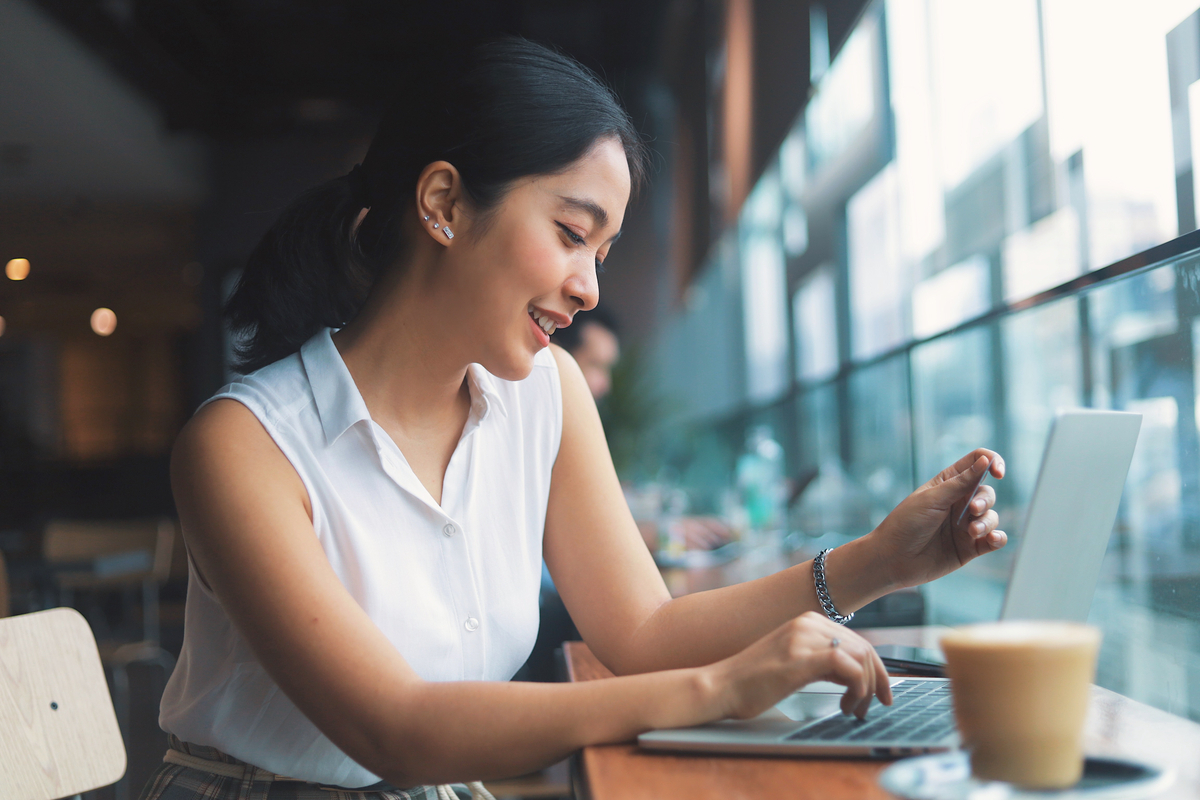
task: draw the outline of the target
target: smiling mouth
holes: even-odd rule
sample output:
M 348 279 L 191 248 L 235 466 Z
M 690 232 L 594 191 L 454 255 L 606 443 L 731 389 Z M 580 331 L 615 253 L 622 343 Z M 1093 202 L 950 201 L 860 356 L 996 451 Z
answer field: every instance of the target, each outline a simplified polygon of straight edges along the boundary
M 528 313 L 538 326 L 543 329 L 548 336 L 553 334 L 556 329 L 557 325 L 553 320 L 543 314 L 531 304 L 528 309 Z

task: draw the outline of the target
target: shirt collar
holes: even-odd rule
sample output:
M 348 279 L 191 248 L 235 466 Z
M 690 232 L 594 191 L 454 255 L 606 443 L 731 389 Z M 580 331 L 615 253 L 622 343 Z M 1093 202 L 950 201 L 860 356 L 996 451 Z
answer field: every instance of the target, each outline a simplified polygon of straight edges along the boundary
M 493 409 L 497 410 L 502 417 L 507 418 L 508 414 L 506 407 L 496 387 L 496 378 L 481 365 L 476 363 L 469 364 L 467 375 L 469 390 L 471 394 L 473 412 L 477 413 L 481 422 Z
M 302 346 L 300 354 L 310 385 L 327 444 L 332 445 L 347 429 L 362 420 L 371 418 L 363 399 L 331 337 L 331 329 L 326 328 L 312 337 Z
M 331 445 L 348 429 L 358 422 L 371 417 L 363 399 L 331 337 L 332 329 L 327 328 L 316 334 L 302 346 L 300 354 L 310 385 L 327 444 Z M 480 365 L 472 363 L 468 368 L 467 376 L 474 420 L 482 422 L 495 408 L 503 418 L 508 416 L 506 407 L 496 388 L 496 378 Z

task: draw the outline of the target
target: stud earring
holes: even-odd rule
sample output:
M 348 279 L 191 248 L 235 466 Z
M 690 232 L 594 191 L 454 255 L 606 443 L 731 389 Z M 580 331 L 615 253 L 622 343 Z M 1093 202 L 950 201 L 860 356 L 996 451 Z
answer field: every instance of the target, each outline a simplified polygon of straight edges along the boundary
M 453 239 L 454 235 L 452 231 L 446 226 L 443 231 L 448 239 Z
M 424 221 L 428 221 L 430 219 L 430 215 L 426 215 L 423 217 Z
M 435 222 L 434 224 L 433 222 L 433 227 L 435 230 L 439 229 L 439 224 Z

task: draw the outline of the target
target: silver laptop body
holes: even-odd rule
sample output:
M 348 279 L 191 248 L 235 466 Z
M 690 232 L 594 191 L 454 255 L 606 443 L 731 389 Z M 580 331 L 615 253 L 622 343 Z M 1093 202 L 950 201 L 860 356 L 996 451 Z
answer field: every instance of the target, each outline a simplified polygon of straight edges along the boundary
M 1005 599 L 1001 619 L 1062 619 L 1086 621 L 1140 428 L 1141 414 L 1109 411 L 1073 410 L 1058 413 L 1051 429 Z M 808 685 L 760 716 L 745 721 L 725 720 L 698 727 L 652 731 L 639 736 L 639 744 L 646 749 L 754 754 L 893 757 L 951 749 L 958 746 L 947 678 L 893 678 L 891 684 L 896 701 L 890 710 L 874 700 L 864 722 L 841 716 L 839 704 L 844 687 L 824 681 Z

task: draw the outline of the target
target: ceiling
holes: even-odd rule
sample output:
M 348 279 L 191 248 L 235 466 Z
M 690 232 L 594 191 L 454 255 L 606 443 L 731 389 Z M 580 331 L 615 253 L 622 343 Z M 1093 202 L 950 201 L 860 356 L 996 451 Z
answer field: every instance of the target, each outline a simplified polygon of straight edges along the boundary
M 464 0 L 455 2 L 375 0 L 324 1 L 319 0 L 37 0 L 39 6 L 58 20 L 160 108 L 169 127 L 225 136 L 278 132 L 300 125 L 322 126 L 355 125 L 362 117 L 373 118 L 389 94 L 395 76 L 414 60 L 499 34 L 517 34 L 556 45 L 606 76 L 619 90 L 630 88 L 631 76 L 655 69 L 666 0 Z
M 481 39 L 512 32 L 559 47 L 598 71 L 636 103 L 645 78 L 656 69 L 658 30 L 667 0 L 557 0 L 463 0 L 459 2 L 243 0 L 0 0 L 0 86 L 0 155 L 0 263 L 15 255 L 32 259 L 35 269 L 25 282 L 0 281 L 0 306 L 10 331 L 74 329 L 84 307 L 101 303 L 125 308 L 122 326 L 135 315 L 189 327 L 197 322 L 192 261 L 211 263 L 240 262 L 282 199 L 346 166 L 335 162 L 362 148 L 397 75 L 416 59 L 459 49 Z
M 717 230 L 708 226 L 709 110 L 727 0 L 88 0 L 0 0 L 0 83 L 18 90 L 0 93 L 0 206 L 12 220 L 28 213 L 45 224 L 0 226 L 0 257 L 36 257 L 39 279 L 19 288 L 0 282 L 0 303 L 11 311 L 17 290 L 30 299 L 43 281 L 47 304 L 62 303 L 67 289 L 90 298 L 149 284 L 149 279 L 132 280 L 130 271 L 157 263 L 167 285 L 190 299 L 188 263 L 198 259 L 211 278 L 240 263 L 282 203 L 301 189 L 347 169 L 364 146 L 397 77 L 416 60 L 463 49 L 478 40 L 513 33 L 558 47 L 598 72 L 618 93 L 659 154 L 656 178 L 667 191 L 629 214 L 623 269 L 605 279 L 633 334 L 657 319 L 703 256 Z M 753 0 L 756 17 L 755 173 L 776 148 L 805 99 L 807 83 L 807 0 Z M 830 2 L 830 30 L 835 48 L 864 4 L 862 0 Z M 89 230 L 162 228 L 158 238 L 95 237 Z M 680 249 L 664 238 L 676 219 L 695 245 Z M 678 276 L 659 287 L 664 262 L 688 262 Z M 670 174 L 691 176 L 670 187 Z M 31 306 L 30 317 L 47 318 Z

